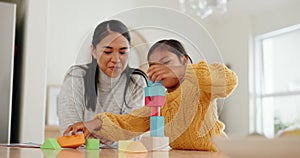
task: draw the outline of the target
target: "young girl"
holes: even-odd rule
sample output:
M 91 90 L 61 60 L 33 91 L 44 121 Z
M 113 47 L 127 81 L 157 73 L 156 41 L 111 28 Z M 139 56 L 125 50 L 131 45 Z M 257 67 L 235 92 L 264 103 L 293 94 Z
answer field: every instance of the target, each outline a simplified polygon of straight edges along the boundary
M 175 40 L 161 40 L 154 44 L 150 49 L 148 55 L 149 68 L 147 72 L 150 79 L 154 82 L 161 80 L 163 85 L 167 88 L 166 97 L 166 105 L 161 110 L 161 114 L 165 120 L 165 135 L 170 138 L 170 147 L 174 149 L 217 151 L 217 149 L 212 142 L 211 138 L 216 135 L 221 136 L 226 136 L 224 132 L 224 124 L 218 120 L 217 109 L 215 102 L 217 98 L 225 98 L 229 96 L 237 85 L 237 75 L 222 64 L 217 63 L 209 65 L 204 61 L 201 61 L 197 64 L 188 64 L 189 57 L 180 43 Z M 64 134 L 67 135 L 71 130 L 74 135 L 79 131 L 83 131 L 86 135 L 93 134 L 99 137 L 114 141 L 128 139 L 132 138 L 145 132 L 150 130 L 150 111 L 149 107 L 145 107 L 135 110 L 128 114 L 120 115 L 109 113 L 104 113 L 96 115 L 93 121 L 75 123 L 67 128 Z

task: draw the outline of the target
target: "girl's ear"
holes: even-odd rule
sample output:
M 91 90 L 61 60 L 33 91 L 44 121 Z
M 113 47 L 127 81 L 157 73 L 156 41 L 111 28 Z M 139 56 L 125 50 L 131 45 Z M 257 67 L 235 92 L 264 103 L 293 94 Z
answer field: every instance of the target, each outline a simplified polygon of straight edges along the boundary
M 97 60 L 98 59 L 96 51 L 96 49 L 91 43 L 90 48 L 93 58 Z
M 184 55 L 182 59 L 183 64 L 186 65 L 188 64 L 188 59 L 189 59 L 187 55 Z

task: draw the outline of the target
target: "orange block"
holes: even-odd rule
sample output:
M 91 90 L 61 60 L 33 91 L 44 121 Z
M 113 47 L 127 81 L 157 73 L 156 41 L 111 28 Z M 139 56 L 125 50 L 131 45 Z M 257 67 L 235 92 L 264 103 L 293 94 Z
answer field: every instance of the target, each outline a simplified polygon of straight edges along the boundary
M 85 139 L 84 134 L 79 134 L 77 135 L 65 136 L 57 138 L 57 142 L 59 143 L 61 147 L 66 148 L 76 148 L 84 144 L 85 143 Z

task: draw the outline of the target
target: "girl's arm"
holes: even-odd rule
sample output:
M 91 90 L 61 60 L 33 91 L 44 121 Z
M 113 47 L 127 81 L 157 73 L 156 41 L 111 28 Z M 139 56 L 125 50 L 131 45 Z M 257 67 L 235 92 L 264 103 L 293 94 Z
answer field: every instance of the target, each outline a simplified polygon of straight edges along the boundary
M 93 120 L 88 121 L 84 122 L 78 122 L 71 125 L 67 128 L 64 134 L 66 136 L 70 134 L 75 135 L 79 132 L 83 132 L 86 138 L 92 135 L 97 138 L 114 141 L 123 140 L 127 140 L 135 137 L 142 134 L 150 129 L 150 123 L 149 119 L 150 113 L 150 109 L 147 107 L 143 107 L 138 109 L 137 109 L 128 114 L 113 114 L 108 112 L 99 114 L 96 115 Z
M 113 141 L 124 140 L 130 139 L 140 135 L 144 132 L 149 131 L 150 127 L 150 109 L 147 107 L 144 107 L 134 110 L 128 114 L 124 114 L 120 115 L 120 114 L 105 113 L 99 114 L 95 116 L 95 119 L 99 119 L 102 123 L 100 130 L 98 132 L 97 130 L 93 131 L 93 134 Z
M 224 64 L 216 63 L 209 65 L 205 62 L 201 61 L 197 64 L 193 64 L 192 66 L 196 73 L 198 79 L 198 83 L 200 87 L 200 89 L 208 93 L 212 94 L 214 98 L 221 97 L 228 97 L 237 85 L 238 81 L 238 79 L 235 73 L 226 67 Z

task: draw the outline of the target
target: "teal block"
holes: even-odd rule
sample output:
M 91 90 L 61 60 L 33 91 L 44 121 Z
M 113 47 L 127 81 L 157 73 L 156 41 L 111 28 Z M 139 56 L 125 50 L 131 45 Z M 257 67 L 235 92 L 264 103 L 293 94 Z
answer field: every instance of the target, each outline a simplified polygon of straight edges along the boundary
M 164 117 L 162 116 L 151 116 L 150 119 L 150 136 L 155 137 L 164 137 Z
M 148 86 L 164 86 L 162 84 L 162 80 L 161 80 L 157 82 L 154 82 L 154 84 L 151 80 L 147 79 Z
M 144 88 L 144 92 L 145 96 L 164 96 L 166 95 L 165 88 L 162 84 L 162 83 L 161 79 L 159 82 L 154 82 L 153 84 L 151 80 L 147 80 L 148 84 L 148 86 Z
M 148 87 L 157 86 L 163 86 L 164 87 L 162 84 L 162 80 L 161 80 L 157 82 L 152 82 L 151 80 L 147 79 Z
M 99 150 L 100 144 L 100 140 L 98 139 L 86 139 L 86 149 L 89 150 Z
M 152 86 L 150 87 L 146 87 L 144 88 L 144 92 L 145 96 L 164 96 L 166 95 L 165 88 L 164 86 Z

